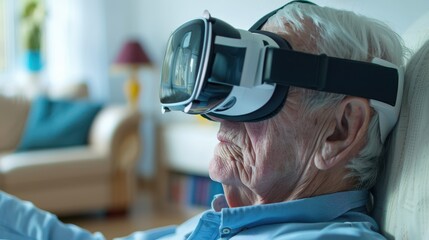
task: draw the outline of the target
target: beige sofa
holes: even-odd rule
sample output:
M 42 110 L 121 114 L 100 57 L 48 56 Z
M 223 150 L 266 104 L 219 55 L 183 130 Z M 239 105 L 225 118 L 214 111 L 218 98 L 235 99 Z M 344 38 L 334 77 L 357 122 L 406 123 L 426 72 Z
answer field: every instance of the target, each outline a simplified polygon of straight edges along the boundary
M 429 124 L 429 39 L 412 57 L 408 62 L 405 75 L 405 85 L 400 117 L 396 127 L 389 142 L 385 167 L 380 177 L 374 192 L 375 199 L 374 216 L 379 224 L 382 232 L 387 239 L 405 240 L 418 239 L 429 239 Z
M 88 141 L 89 145 L 17 152 L 15 150 L 22 136 L 30 107 L 30 101 L 20 97 L 7 97 L 0 95 L 0 190 L 7 192 L 23 199 L 31 201 L 37 206 L 60 215 L 68 215 L 85 213 L 89 211 L 100 210 L 119 211 L 126 210 L 132 201 L 135 189 L 135 164 L 140 154 L 141 141 L 139 135 L 140 114 L 124 106 L 104 106 L 96 116 L 91 126 Z

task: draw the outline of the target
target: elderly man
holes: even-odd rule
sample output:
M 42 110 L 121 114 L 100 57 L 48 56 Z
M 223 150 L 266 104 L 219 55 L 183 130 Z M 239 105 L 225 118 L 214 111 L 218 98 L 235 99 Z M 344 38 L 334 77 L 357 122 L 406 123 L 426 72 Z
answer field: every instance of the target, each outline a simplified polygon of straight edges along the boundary
M 264 74 L 258 74 L 261 65 L 252 65 L 239 50 L 229 50 L 240 44 L 235 41 L 237 34 L 231 29 L 220 32 L 212 47 L 217 53 L 207 61 L 202 73 L 193 73 L 196 59 L 205 60 L 195 55 L 209 52 L 199 49 L 193 37 L 204 36 L 195 24 L 184 26 L 170 41 L 164 65 L 161 101 L 165 110 L 181 110 L 188 113 L 204 115 L 208 118 L 220 122 L 219 139 L 209 170 L 211 179 L 223 183 L 225 195 L 216 196 L 212 204 L 212 209 L 201 214 L 176 227 L 169 227 L 134 233 L 125 239 L 385 239 L 377 231 L 377 224 L 366 212 L 368 189 L 372 187 L 376 179 L 383 142 L 396 121 L 402 87 L 400 75 L 393 66 L 378 68 L 375 63 L 363 64 L 357 61 L 372 62 L 374 58 L 383 59 L 398 66 L 403 64 L 403 49 L 397 35 L 379 22 L 348 12 L 297 2 L 286 6 L 258 22 L 251 30 L 260 30 L 264 54 Z M 81 229 L 61 224 L 55 217 L 20 202 L 6 195 L 0 195 L 0 237 L 19 237 L 26 239 L 103 239 L 101 234 L 92 235 Z M 262 77 L 267 84 L 262 84 L 256 76 L 256 88 L 247 82 L 241 87 L 241 81 L 247 81 L 251 75 L 236 77 L 258 69 L 255 74 Z M 322 85 L 313 86 L 302 82 L 306 71 L 322 80 Z M 205 73 L 210 75 L 199 86 L 186 89 L 188 83 Z M 219 24 L 227 29 L 226 24 L 207 15 L 205 25 L 212 21 L 215 36 Z M 307 68 L 308 59 L 319 59 L 324 58 L 321 68 Z M 297 82 L 288 79 L 286 83 L 281 81 L 298 68 Z M 30 217 L 25 221 L 16 221 L 22 213 Z M 373 91 L 381 86 L 389 93 Z M 239 65 L 239 73 L 229 71 Z M 176 60 L 185 62 L 171 66 Z M 287 48 L 277 53 L 275 48 Z M 230 114 L 235 106 L 240 106 Z M 342 61 L 348 58 L 355 61 Z M 257 50 L 256 58 L 261 56 Z

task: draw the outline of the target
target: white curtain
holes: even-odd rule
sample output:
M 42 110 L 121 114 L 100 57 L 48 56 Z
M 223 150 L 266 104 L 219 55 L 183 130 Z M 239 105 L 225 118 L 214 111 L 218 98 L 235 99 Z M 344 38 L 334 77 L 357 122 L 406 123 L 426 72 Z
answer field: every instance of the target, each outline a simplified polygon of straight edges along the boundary
M 76 81 L 82 81 L 88 83 L 91 98 L 98 100 L 104 100 L 108 99 L 109 86 L 108 82 L 109 61 L 106 55 L 107 44 L 106 31 L 106 1 L 102 0 L 45 0 L 47 13 L 46 32 L 46 73 L 49 80 L 49 84 L 53 85 Z

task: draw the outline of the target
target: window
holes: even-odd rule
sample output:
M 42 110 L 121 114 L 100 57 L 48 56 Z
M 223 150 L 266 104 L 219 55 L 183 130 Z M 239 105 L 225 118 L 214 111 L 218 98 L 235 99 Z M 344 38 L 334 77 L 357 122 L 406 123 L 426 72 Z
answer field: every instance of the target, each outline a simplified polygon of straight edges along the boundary
M 5 12 L 6 7 L 5 0 L 0 0 L 0 70 L 1 72 L 5 71 L 7 62 L 6 49 L 6 38 L 5 40 L 6 35 L 5 31 L 6 27 L 5 28 L 6 22 L 6 10 Z
M 15 0 L 0 0 L 0 76 L 9 73 L 12 69 L 14 64 L 15 58 L 15 36 L 16 38 L 14 25 L 15 19 L 15 9 L 14 4 L 15 6 Z

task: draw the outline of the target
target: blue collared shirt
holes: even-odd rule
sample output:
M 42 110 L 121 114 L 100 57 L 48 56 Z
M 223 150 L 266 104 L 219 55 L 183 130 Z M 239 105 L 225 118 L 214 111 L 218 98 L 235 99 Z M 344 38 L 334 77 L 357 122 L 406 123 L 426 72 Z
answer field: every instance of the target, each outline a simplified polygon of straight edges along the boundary
M 227 208 L 224 196 L 219 196 L 212 202 L 212 210 L 207 211 L 189 220 L 176 228 L 163 229 L 158 232 L 152 232 L 160 238 L 152 238 L 149 233 L 142 232 L 129 236 L 126 240 L 145 239 L 184 239 L 193 240 L 230 239 L 234 240 L 249 239 L 297 239 L 301 240 L 310 239 L 327 239 L 331 240 L 352 239 L 385 239 L 378 231 L 376 222 L 366 214 L 366 205 L 368 197 L 368 191 L 348 191 L 286 202 L 233 208 Z
M 178 226 L 173 226 L 134 233 L 118 240 L 184 239 L 192 240 L 229 239 L 235 240 L 246 239 L 361 239 L 386 239 L 377 232 L 377 225 L 373 219 L 366 214 L 365 207 L 368 195 L 367 191 L 349 191 L 279 203 L 232 208 L 227 207 L 224 196 L 217 196 L 212 203 L 212 209 L 205 212 L 193 218 Z M 53 215 L 39 210 L 30 204 L 19 201 L 5 194 L 0 193 L 0 239 L 105 239 L 100 233 L 92 234 L 73 225 L 64 225 Z

